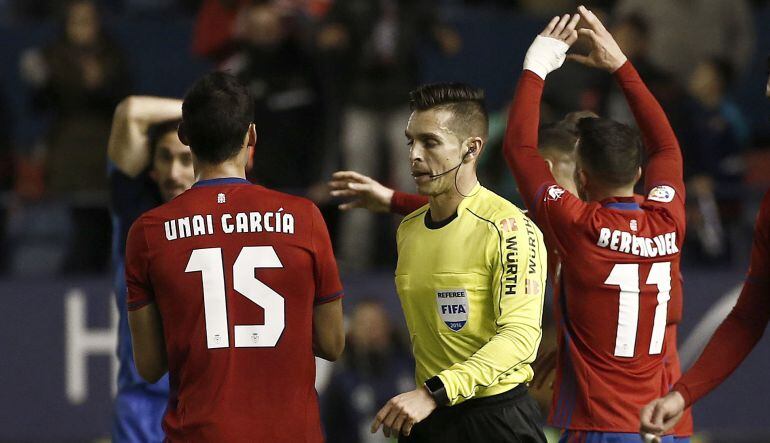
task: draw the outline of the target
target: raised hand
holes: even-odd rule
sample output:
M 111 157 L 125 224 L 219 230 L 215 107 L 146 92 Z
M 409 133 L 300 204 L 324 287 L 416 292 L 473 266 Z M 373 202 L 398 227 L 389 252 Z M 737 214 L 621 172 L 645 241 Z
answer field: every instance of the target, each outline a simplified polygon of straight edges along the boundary
M 567 50 L 577 40 L 578 36 L 575 28 L 580 18 L 578 14 L 572 15 L 566 14 L 561 17 L 555 16 L 546 27 L 535 39 L 528 50 L 524 62 L 524 69 L 529 70 L 541 77 L 542 79 L 546 78 L 547 74 L 559 68 L 563 63 L 565 59 Z
M 579 14 L 569 15 L 571 14 L 566 14 L 561 17 L 556 16 L 555 15 L 546 27 L 539 35 L 543 37 L 547 37 L 563 41 L 570 47 L 577 39 L 578 35 L 575 29 L 580 19 Z
M 673 391 L 663 397 L 655 400 L 646 405 L 640 412 L 640 433 L 645 441 L 660 442 L 659 437 L 670 430 L 682 417 L 685 407 L 685 401 L 681 394 L 675 391 Z
M 339 210 L 349 210 L 355 208 L 363 208 L 375 212 L 389 212 L 392 198 L 394 191 L 388 188 L 371 178 L 362 174 L 352 171 L 338 171 L 333 174 L 329 186 L 331 196 L 336 197 L 354 198 L 354 200 L 339 205 Z
M 592 49 L 588 55 L 570 54 L 567 58 L 585 65 L 605 70 L 611 73 L 617 70 L 625 63 L 627 59 L 612 36 L 593 12 L 581 5 L 578 8 L 579 15 L 588 26 L 577 31 L 580 36 L 584 36 L 590 40 Z

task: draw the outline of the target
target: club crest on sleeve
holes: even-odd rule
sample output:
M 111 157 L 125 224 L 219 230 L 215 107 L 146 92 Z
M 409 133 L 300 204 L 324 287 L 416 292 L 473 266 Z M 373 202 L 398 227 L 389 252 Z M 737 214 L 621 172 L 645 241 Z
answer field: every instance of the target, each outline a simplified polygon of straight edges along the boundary
M 437 308 L 439 316 L 450 329 L 456 332 L 462 329 L 467 322 L 469 310 L 468 298 L 466 289 L 440 289 L 436 291 Z
M 557 201 L 563 196 L 566 191 L 558 185 L 552 185 L 547 188 L 545 195 L 545 201 Z
M 501 227 L 502 231 L 506 233 L 511 232 L 517 231 L 518 230 L 517 223 L 515 218 L 507 218 L 500 221 L 499 220 L 499 224 Z
M 672 201 L 675 195 L 675 191 L 672 187 L 665 185 L 661 185 L 663 186 L 658 186 L 651 189 L 648 195 L 648 200 L 650 200 L 664 203 L 668 203 Z

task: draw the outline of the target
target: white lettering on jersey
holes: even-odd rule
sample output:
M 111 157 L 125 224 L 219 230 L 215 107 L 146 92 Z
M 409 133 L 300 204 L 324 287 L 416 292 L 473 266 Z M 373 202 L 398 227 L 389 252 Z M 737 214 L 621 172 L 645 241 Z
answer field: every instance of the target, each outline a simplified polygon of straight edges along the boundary
M 678 254 L 679 250 L 676 244 L 676 233 L 672 232 L 655 236 L 651 238 L 639 236 L 627 232 L 605 228 L 601 228 L 596 243 L 597 246 L 619 252 L 637 256 L 653 258 L 659 256 Z
M 248 233 L 271 232 L 289 234 L 294 234 L 294 219 L 293 214 L 286 212 L 281 208 L 275 212 L 241 212 L 234 214 L 225 213 L 221 215 L 220 222 L 221 232 L 226 234 L 239 233 Z M 194 236 L 211 235 L 215 234 L 215 225 L 211 214 L 205 215 L 196 215 L 165 221 L 164 226 L 166 239 L 170 241 Z
M 672 187 L 665 185 L 661 185 L 663 186 L 658 186 L 651 189 L 648 195 L 648 200 L 650 200 L 664 203 L 668 203 L 672 201 L 675 195 L 675 191 Z

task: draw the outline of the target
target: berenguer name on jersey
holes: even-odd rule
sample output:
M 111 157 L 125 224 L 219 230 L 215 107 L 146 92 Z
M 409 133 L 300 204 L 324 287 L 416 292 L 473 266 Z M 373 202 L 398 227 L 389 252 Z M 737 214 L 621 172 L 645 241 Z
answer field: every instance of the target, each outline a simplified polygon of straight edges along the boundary
M 210 214 L 204 215 L 196 215 L 165 221 L 164 227 L 167 240 L 174 240 L 203 235 L 213 235 L 216 229 L 220 229 L 223 234 L 242 233 L 255 233 L 268 232 L 290 234 L 294 234 L 294 218 L 292 214 L 281 209 L 273 212 L 241 212 L 234 214 L 226 213 L 219 216 L 219 223 L 214 223 L 214 216 Z
M 654 257 L 666 255 L 672 255 L 679 252 L 676 242 L 676 233 L 672 232 L 658 235 L 652 238 L 639 236 L 627 232 L 605 228 L 601 228 L 596 245 L 616 251 L 642 257 Z

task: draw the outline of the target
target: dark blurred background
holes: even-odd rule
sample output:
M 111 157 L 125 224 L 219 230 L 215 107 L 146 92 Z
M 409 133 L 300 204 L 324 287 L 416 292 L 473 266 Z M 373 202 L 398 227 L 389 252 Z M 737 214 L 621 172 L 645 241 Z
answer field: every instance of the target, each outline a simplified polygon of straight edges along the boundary
M 410 354 L 392 281 L 397 218 L 358 211 L 341 215 L 323 185 L 335 169 L 355 169 L 401 190 L 413 191 L 403 131 L 408 117 L 407 92 L 417 84 L 435 81 L 464 81 L 486 89 L 491 117 L 490 140 L 480 167 L 483 185 L 519 203 L 513 178 L 499 158 L 507 108 L 526 49 L 550 16 L 572 10 L 577 4 L 569 0 L 273 0 L 0 0 L 0 275 L 0 296 L 6 313 L 0 331 L 4 355 L 0 361 L 0 441 L 88 441 L 108 435 L 115 335 L 110 267 L 111 227 L 107 186 L 106 144 L 115 105 L 129 94 L 181 97 L 196 77 L 211 69 L 228 69 L 249 85 L 257 101 L 258 154 L 250 179 L 267 186 L 313 199 L 322 209 L 330 229 L 346 287 L 351 349 L 341 363 L 319 370 L 319 389 L 328 430 L 363 442 L 362 426 L 383 402 L 412 382 Z M 681 336 L 684 364 L 689 364 L 728 308 L 745 271 L 759 196 L 770 186 L 770 104 L 765 96 L 770 48 L 770 4 L 766 1 L 728 0 L 609 0 L 584 2 L 600 15 L 665 109 L 683 147 L 688 194 L 688 237 L 684 251 L 685 315 Z M 709 441 L 770 441 L 770 431 L 761 402 L 770 392 L 770 348 L 763 343 L 738 373 L 696 408 L 696 426 Z M 609 75 L 569 63 L 549 77 L 544 95 L 543 122 L 560 120 L 568 111 L 587 110 L 633 125 L 633 117 Z

